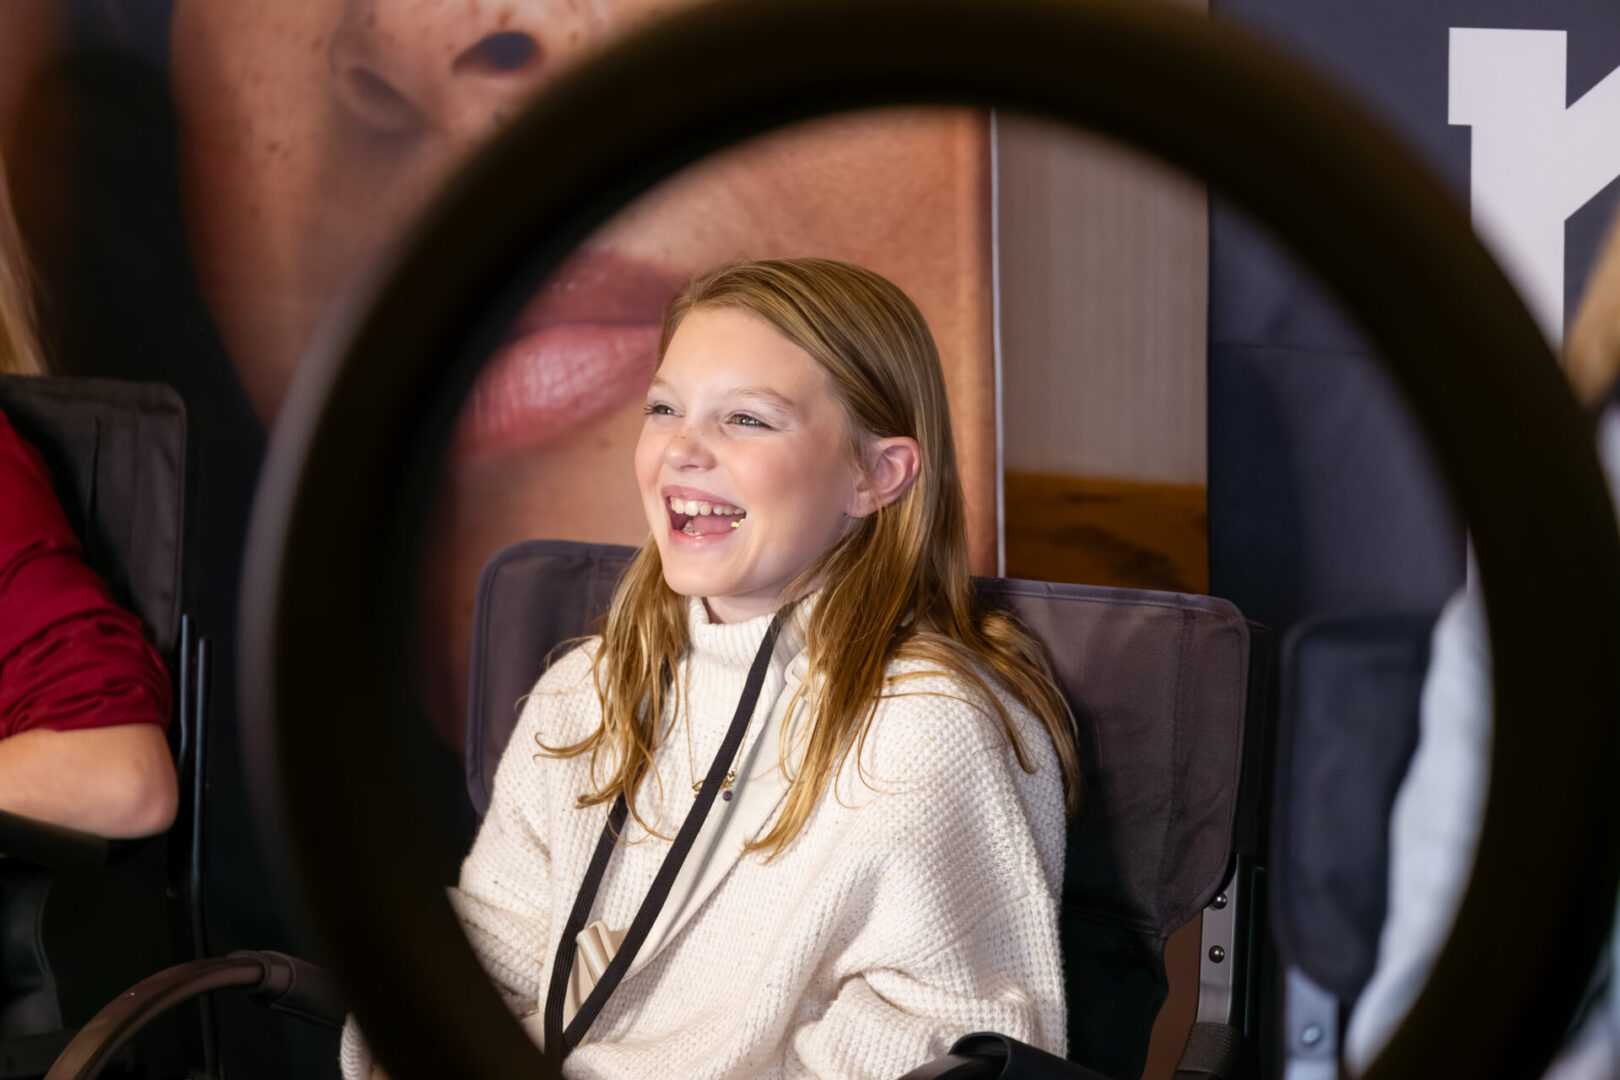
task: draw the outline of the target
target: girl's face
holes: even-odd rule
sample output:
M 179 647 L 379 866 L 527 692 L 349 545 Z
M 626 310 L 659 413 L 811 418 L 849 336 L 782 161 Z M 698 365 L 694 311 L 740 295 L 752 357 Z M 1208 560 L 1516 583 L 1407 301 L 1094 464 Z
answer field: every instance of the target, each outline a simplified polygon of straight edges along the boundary
M 635 455 L 636 476 L 646 516 L 661 555 L 665 580 L 677 594 L 704 597 L 715 622 L 735 622 L 775 611 L 789 582 L 828 549 L 864 508 L 860 473 L 849 459 L 846 418 L 826 373 L 808 354 L 755 314 L 728 307 L 690 311 L 675 333 L 646 396 L 647 414 Z

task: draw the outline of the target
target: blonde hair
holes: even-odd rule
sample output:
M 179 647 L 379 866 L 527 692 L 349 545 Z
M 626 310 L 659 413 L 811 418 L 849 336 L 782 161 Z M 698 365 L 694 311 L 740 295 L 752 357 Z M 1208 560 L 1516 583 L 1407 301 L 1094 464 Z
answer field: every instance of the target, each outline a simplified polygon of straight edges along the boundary
M 0 158 L 0 374 L 41 375 L 47 370 L 36 332 L 32 274 L 12 208 L 5 174 L 4 161 Z
M 816 685 L 806 750 L 792 779 L 784 808 L 769 832 L 750 846 L 778 853 L 793 840 L 854 747 L 857 767 L 872 718 L 885 690 L 904 679 L 942 673 L 964 682 L 996 715 L 1023 769 L 1034 768 L 1009 715 L 980 671 L 982 664 L 1008 693 L 1038 717 L 1056 748 L 1069 812 L 1079 805 L 1080 772 L 1070 712 L 1039 643 L 1006 614 L 980 605 L 969 568 L 964 506 L 939 355 L 920 311 L 896 286 L 868 270 L 835 261 L 805 258 L 724 265 L 697 278 L 671 300 L 665 314 L 659 350 L 660 359 L 685 316 L 696 308 L 739 308 L 765 319 L 824 368 L 846 413 L 850 460 L 864 466 L 864 438 L 910 437 L 921 449 L 919 476 L 902 495 L 857 523 L 787 587 L 784 600 L 823 588 L 805 628 L 811 684 Z M 580 805 L 632 797 L 638 782 L 652 771 L 659 726 L 687 640 L 686 603 L 664 580 L 658 548 L 650 537 L 634 557 L 617 589 L 591 670 L 604 717 L 597 731 L 577 744 L 542 750 L 561 756 L 592 752 L 592 777 L 603 762 L 614 769 Z M 934 670 L 890 677 L 885 669 L 894 658 L 926 660 Z M 801 685 L 788 710 L 800 705 Z
M 1565 349 L 1566 372 L 1578 398 L 1586 404 L 1593 404 L 1606 392 L 1620 373 L 1620 218 L 1617 218 L 1608 235 L 1603 248 L 1588 278 L 1582 303 L 1568 334 Z

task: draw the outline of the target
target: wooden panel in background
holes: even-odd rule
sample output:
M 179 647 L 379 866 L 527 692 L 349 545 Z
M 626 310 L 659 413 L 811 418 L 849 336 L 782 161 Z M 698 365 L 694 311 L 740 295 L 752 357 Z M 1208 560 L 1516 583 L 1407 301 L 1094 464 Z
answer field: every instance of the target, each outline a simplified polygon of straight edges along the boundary
M 1201 593 L 1208 592 L 1207 493 L 1203 485 L 1169 484 L 1010 471 L 1004 474 L 1006 576 L 1052 581 Z

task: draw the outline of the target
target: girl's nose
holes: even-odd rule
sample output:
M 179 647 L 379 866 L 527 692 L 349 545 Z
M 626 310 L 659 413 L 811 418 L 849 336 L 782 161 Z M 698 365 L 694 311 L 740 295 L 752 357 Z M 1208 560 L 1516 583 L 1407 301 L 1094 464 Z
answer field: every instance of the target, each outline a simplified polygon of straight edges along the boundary
M 673 434 L 666 446 L 664 461 L 674 469 L 699 469 L 711 467 L 714 461 L 703 432 L 695 426 L 689 424 Z
M 547 3 L 525 0 L 501 4 L 478 0 L 345 0 L 343 17 L 331 48 L 331 70 L 336 98 L 347 114 L 377 133 L 399 137 L 435 131 L 465 142 L 480 137 L 506 117 L 515 102 L 555 76 L 602 36 L 594 5 L 577 2 Z

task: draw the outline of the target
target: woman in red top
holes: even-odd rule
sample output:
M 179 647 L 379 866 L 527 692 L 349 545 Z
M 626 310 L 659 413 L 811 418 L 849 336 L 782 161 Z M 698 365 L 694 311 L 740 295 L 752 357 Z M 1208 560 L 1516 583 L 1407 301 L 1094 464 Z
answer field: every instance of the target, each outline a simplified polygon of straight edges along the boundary
M 179 794 L 165 731 L 170 711 L 170 684 L 158 655 L 144 637 L 138 618 L 115 605 L 102 582 L 83 562 L 42 460 L 0 413 L 0 810 L 61 824 L 110 837 L 133 837 L 165 831 L 173 819 Z M 0 165 L 0 374 L 42 374 L 44 367 L 33 331 L 28 274 Z

